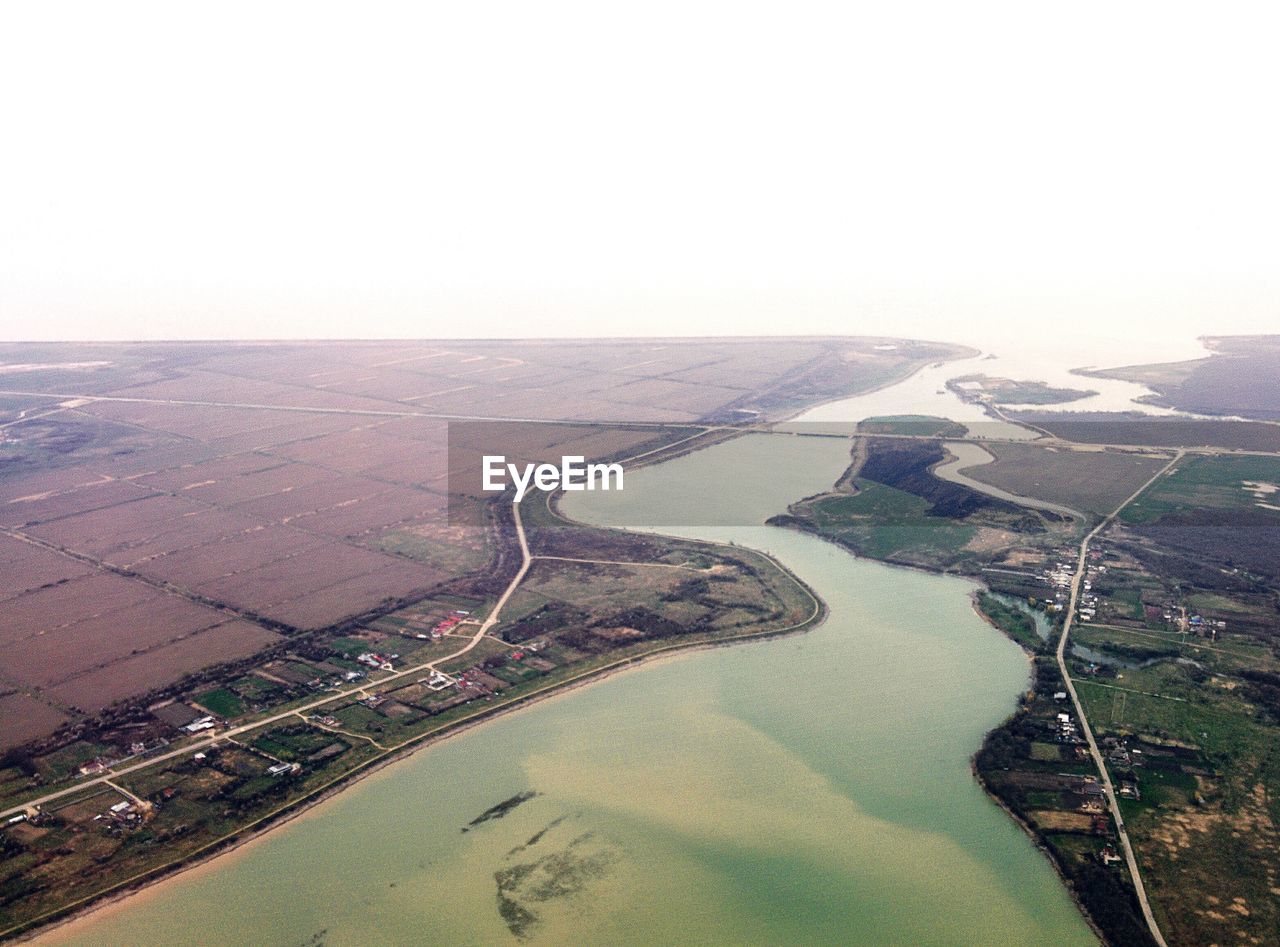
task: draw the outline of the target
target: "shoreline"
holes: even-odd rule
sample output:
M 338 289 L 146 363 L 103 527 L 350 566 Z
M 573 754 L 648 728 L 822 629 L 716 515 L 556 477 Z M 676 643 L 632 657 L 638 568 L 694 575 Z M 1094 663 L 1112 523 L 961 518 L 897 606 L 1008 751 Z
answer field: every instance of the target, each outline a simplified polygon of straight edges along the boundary
M 413 755 L 510 714 L 603 681 L 616 674 L 646 668 L 661 661 L 678 659 L 698 652 L 800 634 L 822 625 L 828 614 L 827 604 L 799 577 L 764 550 L 732 546 L 739 553 L 747 551 L 771 564 L 813 601 L 814 611 L 800 622 L 784 628 L 734 635 L 718 640 L 662 646 L 644 654 L 629 657 L 477 714 L 437 733 L 417 738 L 340 776 L 329 783 L 182 858 L 160 866 L 29 922 L 0 939 L 27 944 L 60 929 L 90 923 L 90 919 L 122 910 L 136 898 L 159 895 L 163 884 L 194 873 L 212 871 L 219 858 L 248 853 L 251 847 L 265 840 L 269 833 L 298 819 L 317 814 L 321 806 L 356 784 Z M 637 465 L 642 467 L 671 460 L 751 432 L 718 432 L 721 437 L 696 436 L 646 452 Z M 887 389 L 907 381 L 928 366 L 980 355 L 980 349 L 972 356 L 959 355 L 923 365 L 869 389 L 806 406 L 773 423 L 788 421 L 814 408 Z M 889 566 L 979 581 L 967 576 L 901 563 L 882 562 Z M 558 519 L 576 524 L 558 510 L 554 494 L 546 495 L 547 510 Z M 708 540 L 691 540 L 714 548 L 729 545 Z M 853 556 L 853 550 L 823 536 Z
M 0 936 L 0 940 L 27 944 L 60 929 L 90 922 L 91 918 L 123 909 L 125 904 L 143 896 L 160 894 L 162 886 L 192 872 L 210 871 L 220 857 L 247 853 L 249 847 L 265 840 L 271 832 L 297 819 L 316 814 L 316 809 L 366 778 L 379 774 L 386 768 L 462 734 L 547 700 L 567 696 L 577 689 L 599 683 L 616 674 L 643 669 L 663 660 L 674 660 L 706 650 L 747 644 L 803 633 L 824 623 L 829 611 L 825 602 L 802 580 L 765 551 L 733 546 L 736 552 L 748 552 L 765 560 L 804 592 L 813 603 L 813 611 L 801 621 L 782 628 L 732 635 L 716 640 L 669 644 L 617 661 L 486 710 L 439 731 L 412 740 L 340 776 L 314 791 L 171 863 L 157 867 L 55 911 Z M 642 460 L 639 467 L 659 463 L 723 442 L 698 443 L 695 435 L 685 447 L 684 442 L 663 446 Z M 555 508 L 552 494 L 546 494 L 549 513 L 566 522 L 572 522 Z M 709 540 L 687 540 L 712 547 L 726 546 Z M 742 435 L 729 433 L 725 440 Z
M 1083 904 L 1075 887 L 1069 879 L 1045 842 L 1040 831 L 1016 813 L 998 796 L 989 787 L 977 765 L 977 756 L 982 746 L 970 758 L 970 768 L 973 778 L 985 795 L 1022 829 L 1048 861 L 1065 889 L 1090 928 L 1102 944 L 1107 943 L 1104 933 Z M 970 600 L 974 613 L 993 629 L 1019 647 L 1027 659 L 1031 675 L 1030 680 L 1034 684 L 1034 665 L 1036 654 L 997 625 L 978 605 L 977 596 L 973 595 Z M 984 735 L 984 743 L 989 736 L 1006 725 L 1017 716 L 1018 708 Z
M 1105 935 L 1093 917 L 1084 906 L 1075 887 L 1069 880 L 1035 828 L 1019 816 L 1005 803 L 990 790 L 977 767 L 975 754 L 970 761 L 970 767 L 973 778 L 985 795 L 1017 825 L 1021 828 L 1047 860 L 1070 898 L 1089 928 L 1104 946 L 1108 943 Z M 1004 726 L 1012 716 L 999 725 Z M 988 733 L 994 733 L 998 726 Z
M 82 923 L 103 911 L 119 910 L 125 903 L 148 892 L 159 893 L 162 884 L 195 870 L 207 870 L 219 857 L 245 851 L 247 846 L 263 840 L 271 832 L 307 814 L 355 784 L 412 755 L 506 715 L 600 681 L 624 671 L 633 671 L 661 659 L 674 659 L 705 650 L 800 634 L 827 621 L 827 604 L 804 581 L 763 550 L 742 548 L 734 550 L 749 552 L 769 563 L 808 595 L 815 608 L 804 620 L 787 627 L 728 636 L 721 640 L 669 645 L 613 663 L 497 706 L 436 732 L 412 740 L 333 779 L 310 794 L 287 804 L 179 859 L 123 880 L 110 887 L 0 933 L 0 942 L 28 943 L 68 925 Z M 707 440 L 707 431 L 640 454 L 640 468 L 674 459 L 751 432 L 719 431 L 719 438 Z M 572 523 L 553 507 L 553 494 L 547 494 L 548 511 L 561 520 Z M 724 546 L 709 540 L 688 540 L 708 546 Z M 883 386 L 901 383 L 901 378 Z
M 97 915 L 123 909 L 125 903 L 149 895 L 159 895 L 164 885 L 191 873 L 213 870 L 214 863 L 226 856 L 248 853 L 249 848 L 263 842 L 276 830 L 296 820 L 319 814 L 316 810 L 365 779 L 382 774 L 385 769 L 461 735 L 547 701 L 569 696 L 576 690 L 598 684 L 616 675 L 647 669 L 665 661 L 676 661 L 700 652 L 767 641 L 776 638 L 802 634 L 823 624 L 828 613 L 824 602 L 819 612 L 793 627 L 739 635 L 719 640 L 664 647 L 625 659 L 554 686 L 510 701 L 451 727 L 395 749 L 334 780 L 317 791 L 286 806 L 180 860 L 119 883 L 119 887 L 96 894 L 78 906 L 69 906 L 45 920 L 32 920 L 33 927 L 13 933 L 11 943 L 31 943 L 55 931 L 89 921 Z
M 977 767 L 977 756 L 990 736 L 1008 724 L 1017 714 L 1018 708 L 1015 702 L 1014 710 L 982 735 L 982 741 L 968 760 L 971 776 L 988 800 L 1004 812 L 1023 832 L 1049 863 L 1061 884 L 1087 925 L 1103 945 L 1108 943 L 1099 925 L 1083 904 L 1076 889 L 1067 877 L 1036 829 L 1016 814 L 990 789 Z M 918 572 L 934 576 L 960 579 L 971 582 L 977 587 L 969 595 L 971 607 L 977 616 L 997 634 L 1017 647 L 1028 661 L 1028 684 L 1034 683 L 1034 662 L 1036 655 L 997 625 L 977 605 L 976 592 L 982 590 L 992 591 L 981 579 L 961 573 L 955 573 L 919 565 L 903 563 L 863 556 L 835 538 L 793 523 L 774 523 L 779 528 L 790 529 L 832 544 L 857 559 L 863 559 L 891 568 Z

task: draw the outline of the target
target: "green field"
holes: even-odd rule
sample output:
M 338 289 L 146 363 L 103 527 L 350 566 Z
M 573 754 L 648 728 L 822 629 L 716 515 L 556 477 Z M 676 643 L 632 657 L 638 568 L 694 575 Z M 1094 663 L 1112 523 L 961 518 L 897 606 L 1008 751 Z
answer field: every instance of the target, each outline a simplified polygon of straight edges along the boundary
M 243 702 L 234 692 L 226 688 L 219 688 L 195 695 L 194 701 L 218 716 L 229 719 L 240 715 L 245 709 Z
M 1025 608 L 1005 602 L 996 596 L 981 590 L 977 596 L 977 604 L 980 611 L 994 624 L 1020 645 L 1030 651 L 1035 652 L 1044 651 L 1047 645 L 1037 632 L 1034 619 Z
M 1242 485 L 1247 481 L 1280 485 L 1280 458 L 1253 456 L 1186 457 L 1170 474 L 1162 478 L 1121 513 L 1121 520 L 1131 524 L 1151 524 L 1170 514 L 1200 514 L 1206 510 L 1249 512 L 1260 519 L 1270 518 L 1280 525 L 1280 510 L 1269 510 L 1258 505 L 1259 500 Z M 1267 502 L 1280 507 L 1280 501 L 1273 500 Z
M 890 486 L 859 478 L 855 481 L 857 494 L 825 497 L 807 508 L 815 525 L 822 531 L 842 540 L 860 553 L 873 558 L 889 559 L 908 550 L 917 549 L 924 553 L 956 555 L 974 536 L 978 528 L 965 524 L 959 524 L 945 518 L 927 516 L 930 503 L 922 498 Z
M 947 419 L 925 415 L 894 415 L 868 418 L 857 425 L 860 433 L 923 436 L 961 437 L 968 431 L 964 425 Z

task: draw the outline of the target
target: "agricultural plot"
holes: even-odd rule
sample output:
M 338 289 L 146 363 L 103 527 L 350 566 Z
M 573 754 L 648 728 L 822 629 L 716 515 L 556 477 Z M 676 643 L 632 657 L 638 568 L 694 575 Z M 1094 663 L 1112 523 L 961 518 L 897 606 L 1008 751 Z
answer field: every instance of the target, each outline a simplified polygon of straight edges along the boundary
M 1260 522 L 1274 521 L 1280 524 L 1280 516 L 1273 517 L 1266 514 L 1280 514 L 1280 503 L 1270 503 L 1268 497 L 1273 494 L 1280 496 L 1280 457 L 1219 456 L 1215 457 L 1188 457 L 1122 513 L 1123 522 L 1134 524 L 1149 524 L 1170 516 L 1183 516 L 1207 510 L 1243 516 L 1257 514 Z
M 0 602 L 8 601 L 20 595 L 90 574 L 94 569 L 91 565 L 61 556 L 56 553 L 0 534 Z
M 1280 458 L 1241 456 L 1189 457 L 1123 512 L 1121 519 L 1136 540 L 1146 543 L 1157 554 L 1170 554 L 1232 569 L 1241 569 L 1273 579 L 1280 578 L 1280 503 L 1274 503 L 1273 487 L 1280 488 Z
M 1014 494 L 1060 504 L 1099 516 L 1106 516 L 1161 468 L 1168 459 L 1152 455 L 1094 450 L 1078 450 L 1017 443 L 983 445 L 996 458 L 993 463 L 966 468 L 963 472 L 968 477 Z
M 201 632 L 93 669 L 48 688 L 54 698 L 92 714 L 125 699 L 168 687 L 193 672 L 253 655 L 280 641 L 278 635 L 255 624 L 239 621 L 228 621 Z
M 1211 447 L 1230 450 L 1280 452 L 1280 425 L 1250 421 L 1206 420 L 1175 418 L 1154 418 L 1139 413 L 1125 414 L 1110 413 L 1017 411 L 1010 414 L 1018 421 L 1035 426 L 1063 440 L 1086 444 L 1171 448 L 1181 447 L 1198 448 Z
M 45 735 L 70 719 L 68 715 L 48 703 L 21 692 L 0 695 L 0 752 Z
M 496 632 L 458 656 L 474 624 L 430 636 L 443 614 L 489 609 L 520 564 L 509 515 L 481 501 L 450 505 L 448 432 L 463 419 L 509 419 L 498 447 L 511 455 L 623 458 L 690 436 L 698 422 L 780 416 L 808 402 L 849 395 L 962 352 L 955 347 L 877 339 L 502 343 L 196 344 L 143 346 L 0 346 L 0 361 L 35 366 L 4 383 L 23 392 L 0 399 L 3 417 L 46 405 L 51 413 L 5 429 L 0 445 L 0 642 L 7 656 L 0 681 L 0 793 L 12 801 L 32 799 L 120 765 L 144 764 L 125 782 L 147 801 L 126 819 L 94 820 L 113 793 L 96 792 L 7 839 L 0 865 L 0 931 L 149 868 L 171 863 L 315 790 L 383 752 L 378 743 L 411 740 L 520 695 L 674 643 L 790 627 L 813 616 L 814 600 L 764 559 L 651 537 L 630 538 L 548 522 L 531 506 L 531 541 L 539 554 L 663 563 L 680 569 L 539 561 Z M 243 742 L 147 766 L 163 748 L 203 738 L 182 731 L 192 713 L 251 722 L 350 688 L 324 712 L 339 724 L 291 720 Z M 399 669 L 437 662 L 455 681 L 407 675 L 373 698 L 355 697 Z M 534 424 L 604 419 L 608 424 Z
M 838 490 L 793 504 L 787 516 L 775 518 L 777 523 L 809 530 L 830 538 L 863 555 L 897 563 L 973 573 L 1028 551 L 1033 558 L 1072 535 L 1072 522 L 1056 514 L 1043 514 L 933 476 L 932 468 L 943 461 L 946 454 L 938 441 L 895 441 L 870 438 Z
M 448 575 L 461 575 L 481 569 L 488 562 L 493 550 L 490 534 L 483 524 L 483 510 L 474 507 L 465 513 L 452 512 L 445 520 L 432 518 L 389 528 L 364 540 L 364 544 L 375 550 L 415 561 Z
M 1275 577 L 1226 563 L 1225 555 L 1242 562 L 1257 531 L 1226 526 L 1235 518 L 1254 518 L 1248 506 L 1258 499 L 1249 477 L 1268 473 L 1270 457 L 1190 457 L 1149 489 L 1100 537 L 1092 570 L 1097 616 L 1073 629 L 1069 661 L 1082 701 L 1105 755 L 1161 926 L 1169 942 L 1267 941 L 1278 922 L 1275 894 L 1280 865 L 1276 858 L 1280 814 L 1276 765 L 1280 736 L 1280 667 L 1275 629 Z
M 1123 762 L 1111 762 L 1113 778 L 1138 785 L 1140 796 L 1123 800 L 1126 821 L 1143 863 L 1144 876 L 1171 941 L 1191 943 L 1230 936 L 1234 939 L 1267 938 L 1279 919 L 1274 895 L 1280 819 L 1276 809 L 1276 723 L 1263 721 L 1238 689 L 1196 682 L 1193 669 L 1170 661 L 1146 668 L 1125 670 L 1120 681 L 1079 681 L 1080 694 L 1099 737 L 1122 741 L 1127 748 Z

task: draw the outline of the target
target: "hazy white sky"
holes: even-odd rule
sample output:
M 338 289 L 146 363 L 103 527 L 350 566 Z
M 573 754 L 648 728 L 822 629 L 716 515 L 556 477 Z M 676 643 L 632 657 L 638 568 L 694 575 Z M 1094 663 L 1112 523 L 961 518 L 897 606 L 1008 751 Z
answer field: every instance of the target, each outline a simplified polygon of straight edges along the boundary
M 1280 127 L 1274 117 L 1280 78 L 1276 4 L 1082 3 L 681 3 L 202 4 L 8 3 L 0 17 L 0 338 L 455 336 L 910 332 L 963 339 L 1078 316 L 1098 333 L 1136 326 L 1190 333 L 1280 328 Z

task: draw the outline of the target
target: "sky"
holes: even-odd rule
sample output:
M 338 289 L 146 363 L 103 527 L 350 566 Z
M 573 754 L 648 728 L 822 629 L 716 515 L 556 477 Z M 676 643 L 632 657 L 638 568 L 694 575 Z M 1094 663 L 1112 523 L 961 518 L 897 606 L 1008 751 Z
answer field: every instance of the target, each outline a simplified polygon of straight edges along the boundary
M 1280 125 L 1274 117 L 1280 60 L 1274 53 L 1280 10 L 1268 3 L 681 3 L 632 4 L 10 3 L 0 15 L 0 339 L 489 337 L 853 333 L 989 339 L 1077 331 L 1097 337 L 1280 330 Z

